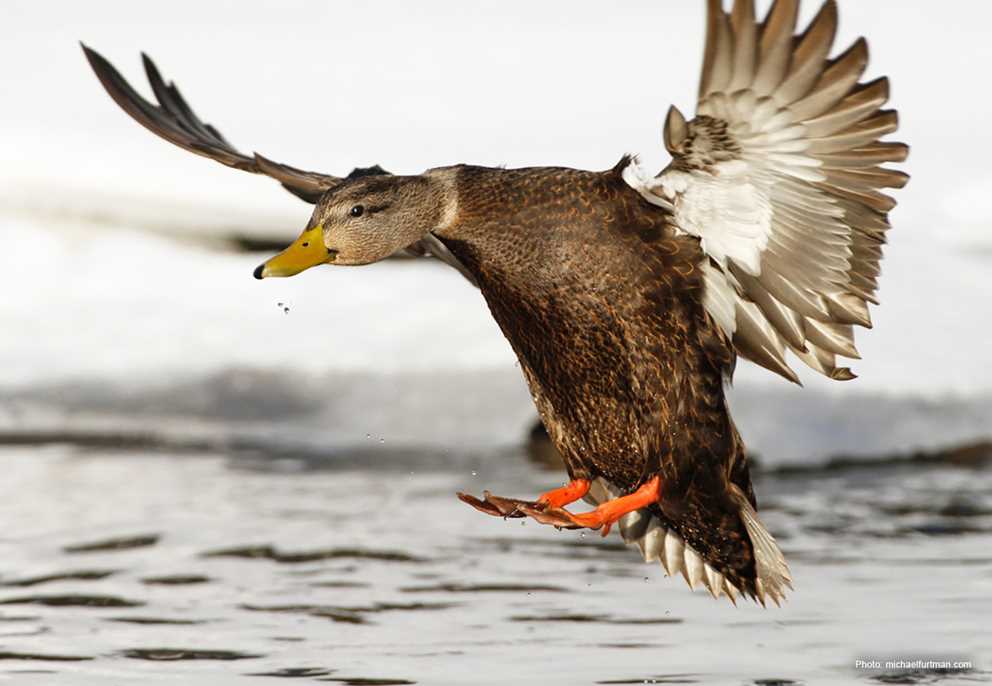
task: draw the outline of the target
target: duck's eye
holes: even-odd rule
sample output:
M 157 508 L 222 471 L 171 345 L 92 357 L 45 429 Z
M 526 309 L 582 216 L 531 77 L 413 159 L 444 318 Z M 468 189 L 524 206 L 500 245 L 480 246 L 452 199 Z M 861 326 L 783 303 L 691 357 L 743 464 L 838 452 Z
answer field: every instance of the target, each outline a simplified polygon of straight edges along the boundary
M 359 217 L 363 215 L 365 209 L 363 205 L 356 205 L 351 208 L 350 213 L 351 217 Z

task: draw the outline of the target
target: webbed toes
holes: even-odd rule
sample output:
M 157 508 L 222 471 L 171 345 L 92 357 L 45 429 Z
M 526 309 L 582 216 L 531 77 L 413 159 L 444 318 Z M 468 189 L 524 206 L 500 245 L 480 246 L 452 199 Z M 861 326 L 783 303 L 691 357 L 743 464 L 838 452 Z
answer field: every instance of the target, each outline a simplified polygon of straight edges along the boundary
M 565 529 L 585 528 L 585 523 L 577 522 L 574 515 L 562 508 L 552 507 L 547 503 L 542 501 L 529 501 L 512 498 L 506 498 L 494 495 L 488 491 L 484 491 L 481 500 L 470 494 L 458 492 L 458 498 L 481 512 L 493 516 L 508 518 L 518 518 L 529 517 L 539 523 Z M 588 528 L 599 528 L 595 526 Z
M 561 508 L 548 507 L 545 503 L 536 503 L 537 507 L 534 507 L 535 504 L 524 504 L 518 505 L 518 509 L 524 514 L 530 517 L 539 523 L 565 529 L 571 529 L 582 528 L 573 521 L 572 514 Z
M 506 498 L 494 495 L 487 491 L 483 492 L 483 501 L 469 494 L 458 492 L 459 499 L 486 514 L 507 518 L 520 518 L 527 516 L 522 508 L 540 507 L 539 503 L 510 498 Z

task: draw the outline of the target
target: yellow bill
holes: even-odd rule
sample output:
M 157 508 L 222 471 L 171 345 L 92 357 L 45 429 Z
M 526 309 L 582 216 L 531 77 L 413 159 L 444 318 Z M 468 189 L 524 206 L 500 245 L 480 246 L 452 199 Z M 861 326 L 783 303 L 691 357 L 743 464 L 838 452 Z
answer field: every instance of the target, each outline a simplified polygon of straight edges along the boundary
M 285 277 L 292 276 L 314 266 L 334 261 L 336 253 L 327 249 L 323 241 L 323 229 L 321 224 L 306 230 L 296 240 L 283 251 L 257 267 L 254 272 L 255 278 L 260 279 L 268 277 Z

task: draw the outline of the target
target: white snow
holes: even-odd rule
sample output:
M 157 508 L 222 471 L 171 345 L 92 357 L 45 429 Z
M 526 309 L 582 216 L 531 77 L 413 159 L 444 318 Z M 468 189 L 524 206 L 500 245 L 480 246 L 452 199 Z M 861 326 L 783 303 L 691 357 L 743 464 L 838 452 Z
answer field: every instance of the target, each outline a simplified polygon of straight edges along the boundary
M 9 34 L 0 44 L 0 76 L 4 84 L 4 124 L 0 134 L 0 399 L 34 388 L 69 388 L 85 381 L 133 391 L 240 370 L 288 370 L 296 378 L 320 379 L 335 373 L 451 373 L 507 378 L 506 402 L 527 402 L 511 352 L 477 292 L 450 270 L 422 261 L 357 269 L 320 268 L 293 279 L 255 282 L 250 273 L 262 256 L 227 253 L 203 239 L 236 232 L 295 237 L 311 210 L 270 181 L 230 170 L 172 147 L 131 122 L 102 91 L 78 48 L 80 38 L 106 55 L 146 94 L 137 53 L 143 49 L 156 58 L 166 78 L 175 78 L 193 107 L 237 145 L 295 165 L 337 173 L 376 162 L 401 173 L 459 161 L 516 166 L 547 163 L 606 169 L 624 152 L 639 152 L 650 169 L 665 164 L 660 135 L 662 116 L 672 101 L 689 112 L 702 49 L 702 4 L 624 3 L 605 14 L 599 2 L 529 4 L 515 0 L 464 12 L 446 3 L 319 6 L 299 1 L 266 5 L 196 4 L 196 22 L 131 4 L 61 6 L 57 24 L 42 4 L 14 1 L 5 6 Z M 773 390 L 779 397 L 980 399 L 992 392 L 990 288 L 992 202 L 986 190 L 992 138 L 980 133 L 992 116 L 992 98 L 972 84 L 974 69 L 992 57 L 989 41 L 972 40 L 992 10 L 978 4 L 942 16 L 941 32 L 932 31 L 933 15 L 891 1 L 841 4 L 842 42 L 865 32 L 873 47 L 872 75 L 889 73 L 904 123 L 898 138 L 913 144 L 910 185 L 900 192 L 872 330 L 857 337 L 864 359 L 851 364 L 860 379 L 842 385 L 805 373 L 806 391 L 794 390 L 766 371 L 740 364 L 737 386 Z M 955 48 L 966 43 L 974 54 L 965 59 Z M 457 415 L 458 398 L 443 406 Z

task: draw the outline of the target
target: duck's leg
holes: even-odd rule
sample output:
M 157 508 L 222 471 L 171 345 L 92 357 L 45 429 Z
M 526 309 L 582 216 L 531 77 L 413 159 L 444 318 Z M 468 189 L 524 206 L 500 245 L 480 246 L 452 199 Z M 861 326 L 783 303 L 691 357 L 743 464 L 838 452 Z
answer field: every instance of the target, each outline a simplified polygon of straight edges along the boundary
M 588 479 L 575 479 L 562 487 L 545 492 L 538 497 L 537 502 L 545 504 L 546 507 L 555 508 L 561 508 L 582 498 L 587 494 L 591 486 L 591 483 Z
M 585 496 L 591 485 L 590 481 L 585 479 L 575 479 L 562 487 L 541 494 L 536 501 L 527 501 L 496 496 L 484 490 L 484 499 L 480 500 L 468 494 L 462 493 L 457 494 L 460 499 L 480 511 L 495 516 L 520 518 L 526 516 L 533 516 L 529 512 L 547 509 L 557 510 Z
M 517 505 L 518 510 L 542 523 L 570 529 L 579 528 L 602 529 L 602 535 L 606 537 L 612 525 L 625 515 L 658 501 L 660 494 L 660 477 L 656 475 L 632 493 L 601 504 L 590 512 L 573 514 L 561 508 L 532 508 L 522 503 Z

